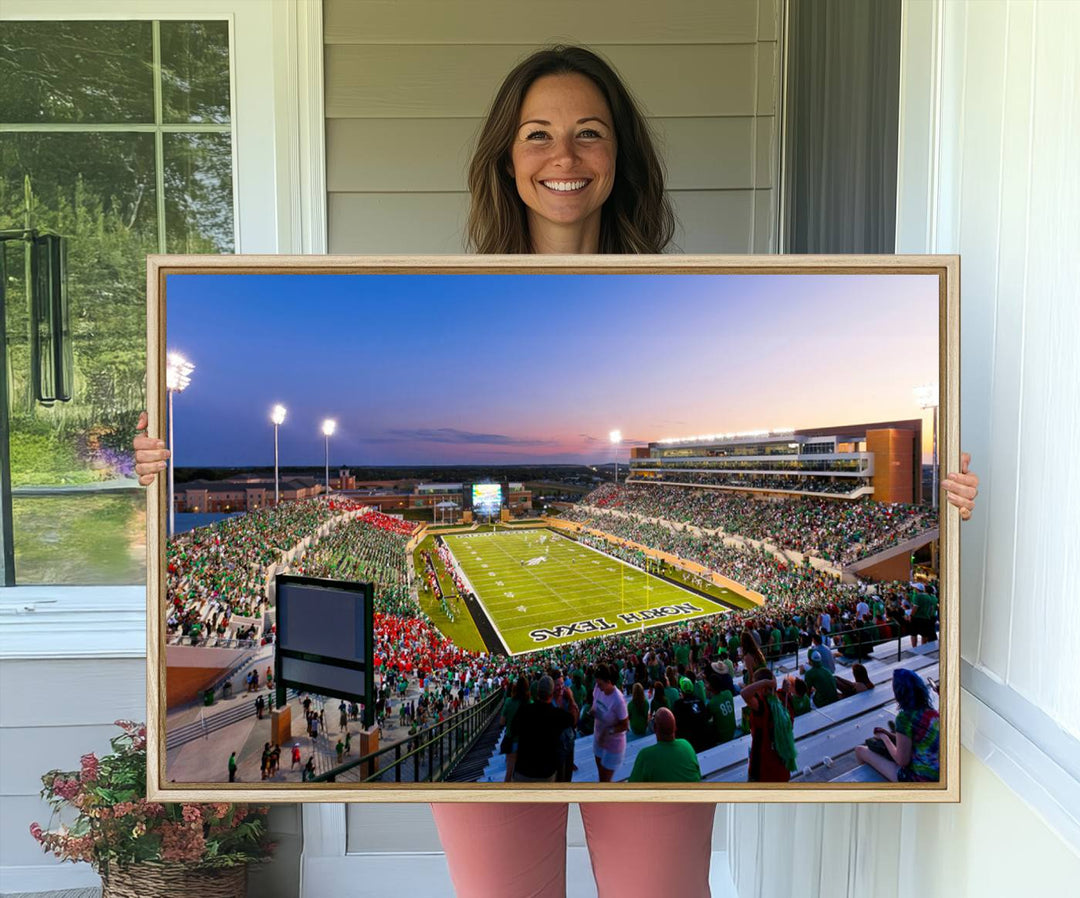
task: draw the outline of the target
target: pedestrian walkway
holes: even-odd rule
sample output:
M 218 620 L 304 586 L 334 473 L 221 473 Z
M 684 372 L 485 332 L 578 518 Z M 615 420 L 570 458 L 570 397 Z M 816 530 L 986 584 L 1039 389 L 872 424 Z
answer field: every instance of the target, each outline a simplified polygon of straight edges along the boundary
M 167 712 L 167 729 L 198 722 L 206 716 L 233 708 L 243 703 L 253 703 L 259 694 L 266 697 L 268 693 L 265 684 L 267 667 L 272 669 L 274 658 L 274 644 L 264 646 L 245 664 L 232 673 L 229 679 L 231 696 L 223 699 L 223 681 L 214 685 L 215 701 L 212 706 L 206 706 L 200 700 Z M 259 670 L 260 684 L 259 692 L 246 692 L 245 677 L 251 669 Z
M 168 750 L 166 757 L 166 780 L 177 783 L 205 783 L 228 782 L 228 758 L 233 751 L 237 753 L 237 782 L 251 783 L 262 782 L 261 762 L 264 746 L 271 738 L 271 716 L 268 709 L 260 720 L 255 714 L 244 717 L 202 737 Z M 316 774 L 323 774 L 338 766 L 336 745 L 346 732 L 340 728 L 339 699 L 311 696 L 313 710 L 324 711 L 325 727 L 320 725 L 318 738 L 314 740 L 308 735 L 301 696 L 294 696 L 287 703 L 291 711 L 291 735 L 287 744 L 282 744 L 278 772 L 269 778 L 270 782 L 301 783 L 303 766 L 313 757 Z M 243 688 L 244 670 L 235 674 L 241 685 L 237 694 L 210 707 L 192 706 L 168 716 L 167 729 L 197 722 L 204 714 L 223 712 L 254 702 L 257 693 L 246 693 Z M 391 700 L 391 709 L 380 731 L 380 749 L 408 739 L 409 724 L 399 725 L 399 710 L 401 703 L 419 700 L 421 688 L 411 679 L 403 700 L 396 692 Z M 351 736 L 351 750 L 344 761 L 359 758 L 361 720 L 348 719 L 347 729 Z M 293 745 L 300 747 L 301 763 L 294 767 L 292 761 Z M 267 695 L 266 689 L 257 694 Z

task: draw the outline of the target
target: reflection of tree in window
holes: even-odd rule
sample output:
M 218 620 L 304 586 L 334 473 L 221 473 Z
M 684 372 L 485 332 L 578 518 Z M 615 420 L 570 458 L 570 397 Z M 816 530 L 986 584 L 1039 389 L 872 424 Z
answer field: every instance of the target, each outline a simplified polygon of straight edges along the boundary
M 32 227 L 68 237 L 68 279 L 75 378 L 73 401 L 46 408 L 32 401 L 29 366 L 28 314 L 21 244 L 8 244 L 5 324 L 9 350 L 11 450 L 16 561 L 19 582 L 140 582 L 145 575 L 141 546 L 143 495 L 134 487 L 130 443 L 139 410 L 145 407 L 145 254 L 153 252 L 232 252 L 234 245 L 230 67 L 228 22 L 137 22 L 4 22 L 0 46 L 0 229 Z M 59 495 L 57 487 L 80 487 L 78 495 Z M 104 493 L 103 485 L 131 489 Z

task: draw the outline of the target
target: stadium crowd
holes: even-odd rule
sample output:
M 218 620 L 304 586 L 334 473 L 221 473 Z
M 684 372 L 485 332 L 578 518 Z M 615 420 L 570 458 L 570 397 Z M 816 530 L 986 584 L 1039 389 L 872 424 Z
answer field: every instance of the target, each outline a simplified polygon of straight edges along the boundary
M 405 548 L 413 529 L 412 525 L 376 511 L 370 510 L 344 523 L 320 539 L 289 565 L 288 572 L 323 578 L 353 581 L 372 581 L 375 585 L 375 610 L 380 612 L 408 615 L 419 614 L 420 608 L 410 594 Z
M 850 494 L 862 486 L 857 480 L 831 477 L 821 474 L 780 475 L 746 474 L 739 472 L 698 472 L 679 470 L 666 472 L 659 477 L 660 481 L 728 487 L 732 489 L 748 489 L 791 492 L 796 491 L 840 495 Z M 630 479 L 629 484 L 636 482 Z
M 908 583 L 844 584 L 806 564 L 798 567 L 762 550 L 744 550 L 725 545 L 722 539 L 645 521 L 657 499 L 653 489 L 607 487 L 593 493 L 592 501 L 638 517 L 579 509 L 570 513 L 606 536 L 583 535 L 582 540 L 631 563 L 663 574 L 671 571 L 629 541 L 695 562 L 755 589 L 767 598 L 766 606 L 716 617 L 567 644 L 512 659 L 462 650 L 436 629 L 409 594 L 405 549 L 413 525 L 370 510 L 319 539 L 292 566 L 297 573 L 376 581 L 376 657 L 382 680 L 377 709 L 380 721 L 389 713 L 394 692 L 413 733 L 496 689 L 523 706 L 519 682 L 524 679 L 529 702 L 550 705 L 551 710 L 522 715 L 507 748 L 517 750 L 536 734 L 549 758 L 538 765 L 527 747 L 516 775 L 570 779 L 568 714 L 574 735 L 594 735 L 600 779 L 611 777 L 625 748 L 626 732 L 657 732 L 658 744 L 635 769 L 631 779 L 648 782 L 695 778 L 696 753 L 744 733 L 752 734 L 748 779 L 783 782 L 795 768 L 794 741 L 767 736 L 790 731 L 793 717 L 871 686 L 856 663 L 851 681 L 835 675 L 834 656 L 858 662 L 878 643 L 910 635 L 913 643 L 935 638 L 936 600 L 932 589 L 913 591 Z M 341 510 L 316 502 L 290 504 L 260 515 L 256 513 L 184 535 L 170 546 L 170 579 L 181 587 L 169 623 L 182 622 L 181 610 L 217 631 L 235 613 L 255 616 L 266 602 L 261 590 L 270 564 Z M 678 490 L 663 518 L 700 526 L 709 504 Z M 807 649 L 805 674 L 776 683 L 769 668 L 776 659 L 797 649 Z M 919 745 L 930 744 L 932 720 L 925 714 L 917 720 Z M 747 703 L 742 720 L 735 720 L 733 697 L 742 690 Z M 891 775 L 930 776 L 924 751 L 919 770 Z M 439 544 L 435 556 L 448 571 L 455 570 Z M 404 702 L 409 683 L 419 688 L 419 698 Z M 505 703 L 502 716 L 513 721 L 516 708 Z
M 265 582 L 270 570 L 288 550 L 314 534 L 331 518 L 360 507 L 340 500 L 311 499 L 258 510 L 177 535 L 167 540 L 166 551 L 167 628 L 170 635 L 186 637 L 197 643 L 212 637 L 225 638 L 233 615 L 252 618 L 260 616 L 266 605 Z M 245 631 L 234 635 L 242 639 L 256 634 Z
M 633 767 L 631 782 L 690 781 L 701 778 L 695 754 L 744 734 L 752 735 L 747 779 L 764 782 L 787 781 L 797 768 L 793 718 L 874 687 L 861 663 L 853 664 L 850 678 L 837 675 L 837 656 L 843 656 L 846 642 L 830 648 L 831 619 L 855 621 L 867 594 L 845 606 L 830 605 L 823 614 L 797 613 L 780 616 L 759 611 L 659 627 L 652 630 L 591 639 L 513 659 L 463 658 L 479 676 L 494 677 L 505 693 L 501 719 L 508 729 L 499 750 L 507 755 L 507 781 L 570 781 L 573 773 L 566 767 L 575 737 L 593 735 L 601 778 L 620 764 L 627 730 L 639 735 L 654 732 L 662 746 Z M 897 720 L 919 744 L 918 769 L 897 774 L 897 762 L 884 775 L 936 779 L 936 713 L 928 705 L 919 721 Z M 797 646 L 810 649 L 800 670 L 777 682 L 771 669 L 772 661 Z M 875 631 L 861 647 L 865 654 L 885 635 L 875 623 Z M 741 693 L 746 704 L 741 719 L 736 719 L 734 697 Z M 544 706 L 521 716 L 522 709 L 531 704 Z M 453 676 L 453 666 L 441 671 L 441 676 Z M 618 687 L 622 698 L 612 699 L 614 689 Z M 625 729 L 612 732 L 625 719 Z M 683 739 L 687 745 L 668 745 Z
M 850 502 L 808 498 L 772 499 L 766 500 L 716 491 L 657 485 L 619 485 L 605 484 L 588 495 L 564 516 L 571 521 L 586 522 L 598 509 L 618 511 L 641 518 L 660 518 L 671 522 L 767 542 L 777 547 L 811 555 L 833 563 L 848 564 L 937 526 L 936 512 L 926 507 L 860 500 Z

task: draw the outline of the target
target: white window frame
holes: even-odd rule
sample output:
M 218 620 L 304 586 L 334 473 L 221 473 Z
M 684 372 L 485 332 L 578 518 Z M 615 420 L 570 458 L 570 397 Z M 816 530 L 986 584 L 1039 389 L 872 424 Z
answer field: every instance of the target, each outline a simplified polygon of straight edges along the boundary
M 326 253 L 326 205 L 322 63 L 323 59 L 322 0 L 51 0 L 5 0 L 0 6 L 0 21 L 127 20 L 225 20 L 229 22 L 230 51 L 235 248 L 238 253 Z M 103 657 L 140 657 L 146 655 L 145 586 L 98 586 L 28 585 L 0 588 L 0 658 Z

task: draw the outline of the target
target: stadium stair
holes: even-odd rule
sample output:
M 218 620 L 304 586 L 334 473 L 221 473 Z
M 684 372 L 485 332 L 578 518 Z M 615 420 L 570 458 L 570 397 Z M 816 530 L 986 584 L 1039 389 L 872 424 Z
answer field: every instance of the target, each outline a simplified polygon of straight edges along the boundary
M 835 776 L 828 780 L 830 782 L 887 782 L 886 778 L 873 768 L 866 764 L 860 764 L 856 761 L 852 767 L 844 773 Z
M 887 727 L 888 721 L 895 718 L 895 702 L 892 694 L 891 669 L 888 677 L 872 690 L 843 699 L 795 718 L 793 725 L 798 755 L 798 764 L 803 778 L 810 782 L 815 768 L 831 768 L 837 758 L 851 751 L 872 735 L 875 727 Z M 730 782 L 744 782 L 751 737 L 747 735 L 698 754 L 704 780 Z M 930 659 L 910 659 L 893 666 L 918 671 L 924 676 L 937 676 L 938 664 Z
M 166 751 L 177 748 L 217 731 L 232 724 L 257 714 L 254 701 L 256 694 L 252 693 L 249 700 L 239 702 L 233 707 L 203 717 L 193 722 L 180 727 L 168 728 L 166 743 Z M 287 693 L 287 702 L 297 698 L 299 693 L 291 688 Z
M 455 766 L 444 779 L 445 782 L 477 782 L 486 774 L 486 768 L 493 756 L 498 756 L 498 747 L 505 729 L 499 723 L 499 718 L 497 714 L 466 755 Z

